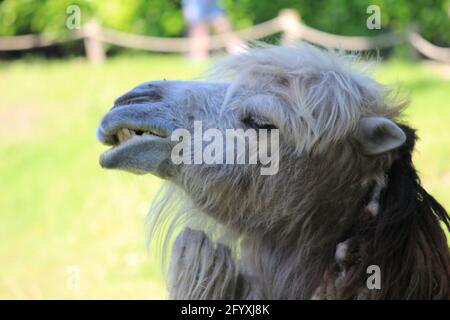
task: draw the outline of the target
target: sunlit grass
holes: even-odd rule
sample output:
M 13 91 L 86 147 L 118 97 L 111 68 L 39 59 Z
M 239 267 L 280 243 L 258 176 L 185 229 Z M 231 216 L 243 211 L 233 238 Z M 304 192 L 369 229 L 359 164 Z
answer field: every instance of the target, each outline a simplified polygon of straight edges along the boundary
M 0 62 L 0 298 L 165 298 L 166 292 L 159 262 L 145 252 L 144 217 L 160 181 L 156 178 L 102 170 L 98 164 L 98 155 L 105 149 L 95 140 L 95 129 L 101 117 L 116 97 L 141 82 L 158 79 L 189 79 L 199 75 L 205 66 L 191 63 L 178 56 L 137 55 L 114 58 L 99 66 L 92 66 L 83 60 L 57 61 L 21 61 L 10 63 Z M 419 130 L 420 139 L 415 161 L 426 186 L 446 207 L 450 208 L 450 136 L 448 127 L 450 122 L 450 83 L 419 65 L 402 62 L 393 62 L 382 65 L 376 72 L 377 77 L 387 83 L 398 83 L 410 93 L 412 102 L 405 119 Z M 80 284 L 75 281 L 79 274 Z

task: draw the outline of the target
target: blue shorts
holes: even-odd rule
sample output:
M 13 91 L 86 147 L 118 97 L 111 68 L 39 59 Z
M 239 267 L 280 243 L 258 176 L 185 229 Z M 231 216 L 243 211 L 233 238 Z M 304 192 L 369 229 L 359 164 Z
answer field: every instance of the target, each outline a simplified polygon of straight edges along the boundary
M 183 0 L 182 3 L 184 16 L 189 25 L 196 24 L 200 22 L 212 22 L 217 18 L 224 15 L 224 9 L 219 5 L 218 0 Z

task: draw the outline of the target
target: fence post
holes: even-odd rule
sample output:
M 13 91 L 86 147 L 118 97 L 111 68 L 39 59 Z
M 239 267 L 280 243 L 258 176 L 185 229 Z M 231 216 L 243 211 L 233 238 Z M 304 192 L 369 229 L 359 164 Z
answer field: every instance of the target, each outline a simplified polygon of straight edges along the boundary
M 414 32 L 418 32 L 419 29 L 417 24 L 416 23 L 412 23 L 407 29 L 406 34 L 406 43 L 408 50 L 408 56 L 411 60 L 416 61 L 417 61 L 420 59 L 420 55 L 418 51 L 416 49 L 411 42 L 411 34 Z
M 102 63 L 106 57 L 102 42 L 100 40 L 101 28 L 99 23 L 95 20 L 89 20 L 83 27 L 85 39 L 84 40 L 85 51 L 88 59 L 91 63 Z
M 283 9 L 279 12 L 280 26 L 283 31 L 282 41 L 281 39 L 282 44 L 289 44 L 297 40 L 298 40 L 302 37 L 301 32 L 302 34 L 301 18 L 299 13 L 294 9 Z

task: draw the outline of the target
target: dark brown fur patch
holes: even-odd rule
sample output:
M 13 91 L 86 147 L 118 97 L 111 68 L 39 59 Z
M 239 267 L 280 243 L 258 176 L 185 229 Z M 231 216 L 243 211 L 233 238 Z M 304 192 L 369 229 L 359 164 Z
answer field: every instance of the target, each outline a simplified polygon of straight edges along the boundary
M 351 265 L 341 288 L 337 293 L 336 298 L 341 299 L 356 298 L 359 289 L 364 285 L 367 278 L 366 269 L 368 265 L 379 265 L 381 272 L 381 289 L 369 291 L 369 297 L 375 299 L 450 299 L 450 256 L 447 241 L 441 223 L 450 231 L 450 219 L 444 208 L 430 195 L 423 188 L 412 162 L 412 154 L 416 138 L 415 131 L 409 127 L 401 126 L 407 134 L 407 142 L 399 151 L 399 156 L 393 163 L 387 174 L 388 178 L 388 184 L 381 194 L 379 216 L 371 218 L 369 214 L 362 214 L 361 218 L 353 228 L 351 243 L 359 248 L 358 253 L 361 263 Z

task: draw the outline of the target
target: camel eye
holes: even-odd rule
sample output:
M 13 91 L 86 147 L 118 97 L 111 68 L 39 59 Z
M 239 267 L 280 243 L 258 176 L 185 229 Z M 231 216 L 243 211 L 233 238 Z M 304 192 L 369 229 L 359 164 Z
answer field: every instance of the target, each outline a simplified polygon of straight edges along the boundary
M 265 130 L 277 129 L 277 127 L 272 123 L 268 120 L 261 117 L 259 117 L 251 115 L 247 115 L 242 119 L 242 123 L 248 128 L 259 129 L 267 129 Z

